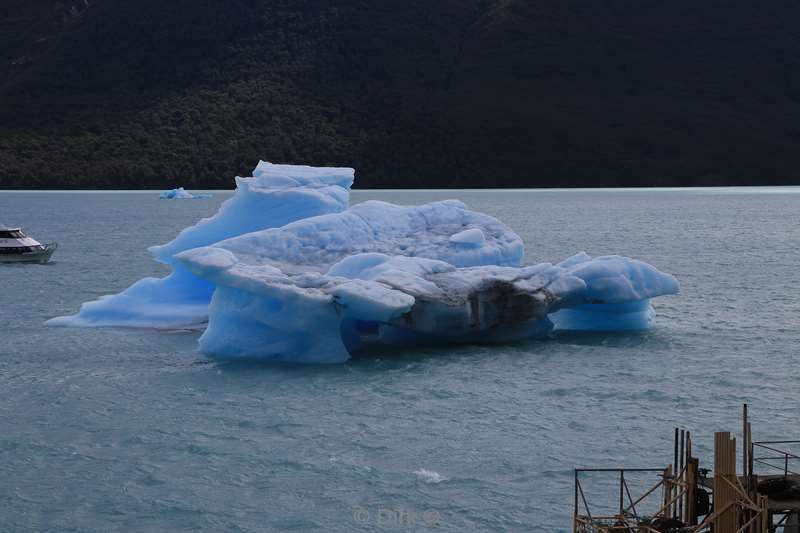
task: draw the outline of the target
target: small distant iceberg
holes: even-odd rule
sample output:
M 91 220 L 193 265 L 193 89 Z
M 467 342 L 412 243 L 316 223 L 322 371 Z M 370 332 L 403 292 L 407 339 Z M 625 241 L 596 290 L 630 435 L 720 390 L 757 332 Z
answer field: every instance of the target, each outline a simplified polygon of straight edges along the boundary
M 371 346 L 406 346 L 466 343 L 498 343 L 549 336 L 553 331 L 642 331 L 655 326 L 652 298 L 680 292 L 677 279 L 642 261 L 615 255 L 593 257 L 581 252 L 561 262 L 522 265 L 524 246 L 521 238 L 504 223 L 488 215 L 472 211 L 458 199 L 404 207 L 372 200 L 349 207 L 349 193 L 355 176 L 352 168 L 321 168 L 260 162 L 250 178 L 238 178 L 235 196 L 223 203 L 217 214 L 185 229 L 170 243 L 149 248 L 155 259 L 170 266 L 174 272 L 165 278 L 144 278 L 121 293 L 83 304 L 77 315 L 52 319 L 48 325 L 80 326 L 199 327 L 205 330 L 198 343 L 201 351 L 216 358 L 248 358 L 297 363 L 339 363 Z
M 207 199 L 212 197 L 212 194 L 202 193 L 193 194 L 187 191 L 182 187 L 162 192 L 159 197 L 161 199 Z

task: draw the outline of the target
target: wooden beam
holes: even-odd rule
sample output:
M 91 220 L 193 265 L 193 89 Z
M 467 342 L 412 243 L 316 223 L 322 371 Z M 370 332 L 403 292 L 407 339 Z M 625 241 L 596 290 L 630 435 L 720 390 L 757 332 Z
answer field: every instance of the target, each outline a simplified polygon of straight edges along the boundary
M 729 432 L 716 432 L 715 436 L 714 455 L 714 503 L 716 509 L 727 509 L 716 518 L 715 531 L 724 532 L 736 532 L 736 510 L 731 506 L 737 501 L 735 487 L 730 479 L 736 477 L 736 439 L 731 437 Z

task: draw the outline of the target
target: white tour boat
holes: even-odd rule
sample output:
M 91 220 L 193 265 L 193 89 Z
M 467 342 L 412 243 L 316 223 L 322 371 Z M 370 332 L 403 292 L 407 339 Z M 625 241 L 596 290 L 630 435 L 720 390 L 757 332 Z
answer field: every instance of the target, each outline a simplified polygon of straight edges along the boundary
M 36 240 L 25 235 L 20 228 L 6 227 L 0 223 L 0 263 L 17 262 L 31 262 L 44 263 L 48 262 L 51 256 L 57 247 L 56 243 L 42 244 Z

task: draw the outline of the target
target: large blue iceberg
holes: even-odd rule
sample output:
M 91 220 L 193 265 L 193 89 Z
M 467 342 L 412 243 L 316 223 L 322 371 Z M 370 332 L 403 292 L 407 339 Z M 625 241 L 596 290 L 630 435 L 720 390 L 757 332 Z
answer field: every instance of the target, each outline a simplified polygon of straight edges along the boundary
M 121 293 L 84 304 L 77 316 L 54 318 L 49 324 L 87 326 L 205 327 L 199 349 L 213 357 L 252 358 L 296 362 L 341 362 L 368 346 L 487 342 L 502 342 L 547 336 L 555 330 L 632 331 L 653 328 L 655 316 L 650 299 L 680 291 L 677 279 L 644 262 L 619 256 L 591 257 L 582 252 L 558 264 L 521 265 L 524 246 L 519 236 L 497 219 L 471 210 L 454 199 L 417 206 L 399 206 L 373 200 L 348 207 L 353 169 L 301 167 L 260 162 L 251 178 L 237 178 L 237 193 L 210 218 L 182 231 L 173 242 L 150 249 L 156 259 L 173 267 L 173 274 L 163 279 L 145 278 Z

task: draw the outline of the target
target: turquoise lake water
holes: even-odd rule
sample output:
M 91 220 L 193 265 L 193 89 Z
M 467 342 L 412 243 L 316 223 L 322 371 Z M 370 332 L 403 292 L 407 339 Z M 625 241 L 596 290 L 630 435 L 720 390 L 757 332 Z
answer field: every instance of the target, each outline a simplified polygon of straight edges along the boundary
M 593 255 L 622 254 L 645 260 L 680 279 L 682 295 L 656 299 L 657 329 L 641 334 L 573 335 L 503 346 L 466 346 L 375 354 L 336 366 L 259 365 L 211 361 L 195 350 L 198 331 L 44 328 L 45 319 L 75 312 L 82 302 L 119 291 L 140 278 L 168 272 L 149 258 L 146 247 L 171 240 L 180 229 L 213 212 L 230 193 L 216 192 L 212 200 L 160 201 L 157 193 L 0 193 L 0 221 L 21 226 L 38 240 L 60 243 L 50 265 L 0 265 L 0 531 L 453 531 L 568 531 L 572 512 L 574 466 L 665 466 L 672 454 L 672 428 L 680 423 L 694 432 L 696 452 L 707 461 L 715 430 L 738 431 L 741 403 L 750 403 L 756 439 L 800 438 L 800 188 L 741 188 L 733 189 L 522 191 L 355 191 L 351 200 L 381 199 L 406 205 L 453 197 L 505 221 L 526 241 L 526 262 L 557 262 L 581 250 Z

